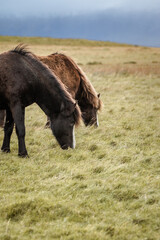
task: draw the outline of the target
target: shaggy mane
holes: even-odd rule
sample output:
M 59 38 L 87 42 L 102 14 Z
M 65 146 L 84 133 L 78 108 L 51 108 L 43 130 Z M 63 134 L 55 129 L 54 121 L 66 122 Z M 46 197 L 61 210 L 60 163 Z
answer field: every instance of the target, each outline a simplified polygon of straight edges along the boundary
M 29 54 L 33 54 L 29 51 L 28 51 L 27 47 L 28 46 L 22 43 L 20 43 L 20 44 L 16 46 L 13 50 L 9 51 L 12 52 L 17 53 L 24 56 Z
M 75 125 L 75 126 L 79 126 L 81 124 L 82 120 L 82 116 L 81 111 L 77 103 L 74 111 Z
M 55 52 L 57 53 L 50 54 L 53 55 L 58 55 L 56 54 L 63 56 L 61 57 L 67 58 L 67 59 L 73 66 L 77 71 L 80 77 L 81 81 L 81 86 L 83 90 L 84 91 L 81 91 L 80 99 L 83 101 L 84 101 L 84 99 L 86 104 L 86 99 L 89 104 L 90 104 L 95 108 L 98 110 L 101 110 L 102 108 L 102 101 L 98 98 L 97 93 L 89 80 L 86 75 L 80 67 L 68 56 L 64 54 Z

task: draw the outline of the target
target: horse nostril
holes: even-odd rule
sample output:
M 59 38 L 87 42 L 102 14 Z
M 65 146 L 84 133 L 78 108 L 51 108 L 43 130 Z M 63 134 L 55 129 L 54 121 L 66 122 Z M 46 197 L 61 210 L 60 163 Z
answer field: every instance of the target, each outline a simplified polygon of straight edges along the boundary
M 84 122 L 86 127 L 90 125 L 90 123 L 85 121 L 86 122 Z
M 100 124 L 96 123 L 93 125 L 97 128 L 100 126 L 98 125 Z
M 64 150 L 67 150 L 68 149 L 68 145 L 66 144 L 64 145 L 63 145 L 60 147 Z
M 74 149 L 75 149 L 75 145 L 72 145 L 71 148 Z

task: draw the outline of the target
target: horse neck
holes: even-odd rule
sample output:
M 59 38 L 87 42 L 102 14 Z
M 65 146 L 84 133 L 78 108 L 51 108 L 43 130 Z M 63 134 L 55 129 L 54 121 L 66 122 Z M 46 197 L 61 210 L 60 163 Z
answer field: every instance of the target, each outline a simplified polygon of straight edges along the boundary
M 75 97 L 78 102 L 78 104 L 80 107 L 81 109 L 85 104 L 85 106 L 89 105 L 89 103 L 87 98 L 86 93 L 83 86 L 83 80 L 80 76 L 80 83 Z
M 47 68 L 45 64 L 34 58 L 32 58 L 33 65 L 32 66 L 33 70 L 37 73 L 36 79 L 35 90 L 35 101 L 46 114 L 46 115 L 51 116 L 55 113 L 59 113 L 60 111 L 61 105 L 64 101 L 66 103 L 64 104 L 69 104 L 69 97 L 67 94 L 63 85 L 52 72 L 49 68 Z M 28 61 L 30 62 L 30 58 Z
M 54 84 L 53 82 L 49 84 L 48 84 L 46 80 L 44 84 L 44 82 L 41 82 L 38 87 L 38 93 L 36 97 L 36 102 L 45 113 L 46 115 L 51 116 L 52 114 L 60 112 L 61 103 L 64 101 L 64 97 L 62 92 L 61 92 L 59 87 Z M 53 80 L 54 82 L 54 79 Z

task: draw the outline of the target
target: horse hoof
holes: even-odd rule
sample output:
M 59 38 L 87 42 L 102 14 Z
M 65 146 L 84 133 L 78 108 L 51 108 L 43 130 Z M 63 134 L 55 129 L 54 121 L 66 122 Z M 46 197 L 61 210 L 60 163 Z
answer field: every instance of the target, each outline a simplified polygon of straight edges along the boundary
M 19 153 L 18 156 L 24 158 L 29 158 L 29 155 L 26 153 Z
M 10 153 L 10 149 L 8 148 L 4 148 L 2 149 L 1 150 L 1 151 L 6 153 Z

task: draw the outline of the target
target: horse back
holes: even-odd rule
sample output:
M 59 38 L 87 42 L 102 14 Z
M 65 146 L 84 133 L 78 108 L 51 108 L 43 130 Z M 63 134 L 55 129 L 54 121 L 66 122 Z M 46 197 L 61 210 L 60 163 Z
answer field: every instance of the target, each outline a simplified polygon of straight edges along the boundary
M 49 67 L 52 71 L 63 83 L 67 88 L 68 91 L 72 96 L 74 99 L 78 91 L 80 84 L 80 77 L 79 73 L 76 69 L 73 64 L 70 60 L 66 55 L 56 53 L 51 55 L 44 57 L 46 56 L 38 56 L 39 60 L 41 61 Z

